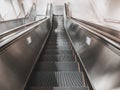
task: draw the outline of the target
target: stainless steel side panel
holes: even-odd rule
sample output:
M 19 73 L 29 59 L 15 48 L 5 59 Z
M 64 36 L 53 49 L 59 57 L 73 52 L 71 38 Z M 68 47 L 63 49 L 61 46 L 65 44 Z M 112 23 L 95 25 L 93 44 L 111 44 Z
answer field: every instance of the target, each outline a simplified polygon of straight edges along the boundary
M 51 27 L 50 21 L 49 19 L 43 22 L 38 26 L 34 28 L 34 30 L 27 33 L 17 39 L 13 42 L 8 45 L 4 50 L 0 52 L 0 90 L 22 90 L 24 86 L 26 80 L 34 63 L 35 63 L 36 57 L 38 54 L 38 53 L 40 50 L 46 36 Z
M 81 29 L 81 27 L 80 27 L 74 23 L 70 20 L 65 18 L 65 27 L 69 34 L 71 38 L 73 43 L 76 50 L 80 56 L 84 65 L 93 84 L 96 90 L 120 90 L 120 50 L 118 50 L 112 46 L 110 45 L 106 42 L 94 35 L 90 33 L 86 30 Z

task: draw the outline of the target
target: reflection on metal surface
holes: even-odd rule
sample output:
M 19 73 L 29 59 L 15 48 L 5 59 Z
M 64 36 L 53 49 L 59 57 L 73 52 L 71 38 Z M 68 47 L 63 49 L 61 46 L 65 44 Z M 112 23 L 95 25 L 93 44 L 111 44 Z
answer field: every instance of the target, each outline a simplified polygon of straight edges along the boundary
M 28 44 L 28 45 L 32 43 L 32 41 L 31 36 L 30 36 L 26 38 L 26 40 Z
M 66 28 L 71 38 L 73 43 L 76 50 L 79 54 L 86 69 L 90 78 L 90 79 L 94 86 L 96 90 L 120 90 L 120 77 L 120 51 L 115 49 L 115 48 L 108 43 L 103 40 L 102 40 L 98 37 L 92 34 L 86 30 L 82 29 L 77 25 L 69 19 L 66 19 Z M 87 44 L 90 42 L 92 42 L 89 45 Z M 91 40 L 88 39 L 88 36 L 91 39 Z M 87 38 L 88 40 L 86 44 L 86 42 Z
M 89 46 L 91 43 L 91 39 L 88 37 L 86 37 L 86 42 Z
M 32 28 L 32 30 L 21 35 L 23 36 L 19 36 L 19 38 L 16 37 L 16 39 L 9 41 L 12 37 L 7 39 L 6 41 L 12 42 L 10 43 L 5 44 L 1 50 L 0 55 L 0 77 L 3 77 L 1 78 L 0 79 L 0 90 L 23 90 L 23 89 L 25 85 L 32 68 L 34 65 L 36 61 L 36 58 L 41 48 L 45 38 L 49 31 L 51 27 L 50 20 L 51 19 L 46 19 L 41 23 L 37 25 L 37 27 Z M 30 44 L 29 46 L 27 45 Z
M 113 29 L 106 26 L 107 27 L 93 23 L 86 21 L 78 19 L 78 21 L 77 19 L 73 18 L 74 19 L 77 21 L 83 22 L 82 23 L 86 24 L 86 26 L 93 27 L 102 31 L 109 34 L 118 38 L 120 38 L 120 31 L 118 30 Z

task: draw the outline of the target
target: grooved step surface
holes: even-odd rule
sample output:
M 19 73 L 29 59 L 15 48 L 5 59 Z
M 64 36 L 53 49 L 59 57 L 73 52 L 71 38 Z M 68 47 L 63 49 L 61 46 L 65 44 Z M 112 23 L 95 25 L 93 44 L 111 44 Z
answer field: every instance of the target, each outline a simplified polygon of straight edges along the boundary
M 32 79 L 31 86 L 35 86 L 48 87 L 82 87 L 83 86 L 82 73 L 80 72 L 71 72 L 67 71 L 69 72 L 35 72 L 34 74 L 34 78 Z
M 48 40 L 51 42 L 68 42 L 68 40 L 64 39 L 56 39 L 58 40 L 54 39 Z
M 69 42 L 68 41 L 64 41 L 60 40 L 59 41 L 51 40 L 47 42 L 49 43 L 58 44 L 65 43 L 69 44 Z
M 50 45 L 45 47 L 47 48 L 45 49 L 53 49 L 66 50 L 71 50 L 70 46 L 65 45 L 67 46 L 61 46 L 57 45 L 59 46 L 55 45 L 57 46 Z
M 61 50 L 51 49 L 47 49 L 43 51 L 43 54 L 71 54 L 72 55 L 73 54 L 72 50 Z
M 28 86 L 27 90 L 88 90 L 88 89 L 84 87 L 83 76 L 82 72 L 78 71 L 80 70 L 78 62 L 75 60 L 75 56 L 70 45 L 70 43 L 67 37 L 64 29 L 63 20 L 63 16 L 55 16 L 53 22 L 53 29 L 51 33 L 43 51 L 39 58 L 39 59 L 31 76 L 30 79 L 29 83 L 27 84 Z
M 38 64 L 37 65 L 35 69 L 37 71 L 79 71 L 78 68 L 78 63 L 76 62 L 41 62 Z
M 45 47 L 70 47 L 70 45 L 69 44 L 65 44 L 65 46 L 62 42 L 62 44 L 57 44 L 59 45 L 54 44 L 50 44 Z
M 28 90 L 89 90 L 87 88 L 83 87 L 82 87 L 76 88 L 78 87 L 74 88 L 64 87 L 32 87 Z
M 54 37 L 50 37 L 49 40 L 52 39 L 66 39 L 68 37 L 62 37 L 64 36 L 60 37 L 61 36 L 57 37 L 58 36 Z
M 47 44 L 52 45 L 69 45 L 69 43 L 67 42 L 47 42 Z
M 73 61 L 74 63 L 75 59 L 74 61 L 74 56 L 70 54 L 60 54 L 58 55 L 43 55 L 41 56 L 39 61 L 43 61 L 52 62 L 68 62 L 71 61 L 69 62 Z

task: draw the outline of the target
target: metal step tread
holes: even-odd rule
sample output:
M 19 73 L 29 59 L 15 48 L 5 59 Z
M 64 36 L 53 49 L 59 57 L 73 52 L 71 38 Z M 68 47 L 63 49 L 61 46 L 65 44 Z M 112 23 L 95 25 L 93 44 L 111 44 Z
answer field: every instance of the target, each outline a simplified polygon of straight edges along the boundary
M 69 87 L 30 87 L 30 89 L 28 90 L 89 90 L 85 87 L 78 87 L 80 88 L 74 87 L 75 88 Z
M 66 45 L 64 44 L 69 44 L 69 42 L 65 42 L 61 41 L 63 42 L 59 41 L 61 42 L 56 42 L 48 41 L 47 44 L 61 44 Z
M 47 42 L 48 45 L 69 45 L 69 42 Z
M 59 40 L 57 39 L 58 40 L 53 39 L 55 40 L 52 39 L 48 41 L 51 42 L 68 42 L 70 40 Z
M 49 40 L 56 40 L 61 41 L 59 40 L 63 41 L 62 40 L 64 41 L 69 39 L 63 38 L 59 38 L 55 37 L 57 38 L 49 38 Z
M 60 34 L 54 33 L 56 34 L 51 34 L 49 38 L 67 38 L 67 35 L 65 34 Z
M 35 68 L 35 71 L 79 71 L 78 67 L 78 63 L 76 62 L 63 62 L 65 63 L 61 62 L 38 62 Z
M 73 54 L 73 51 L 71 50 L 64 50 L 52 49 L 45 49 L 43 52 L 43 54 Z
M 69 39 L 65 36 L 53 36 L 55 37 L 52 36 L 48 38 L 50 39 L 48 40 L 53 39 L 57 39 L 55 40 L 59 39 L 64 40 L 64 39 L 67 40 Z
M 50 39 L 67 39 L 69 38 L 65 35 L 53 35 L 48 38 Z
M 39 61 L 43 61 L 52 62 L 58 61 L 59 62 L 68 62 L 71 61 L 69 62 L 73 61 L 73 63 L 75 59 L 73 55 L 69 54 L 65 54 L 53 55 L 45 55 L 43 54 L 39 59 Z
M 53 35 L 48 38 L 50 39 L 63 39 L 68 40 L 67 36 L 65 35 L 55 35 L 57 36 Z
M 50 87 L 83 87 L 84 85 L 82 77 L 82 73 L 80 72 L 76 72 L 67 71 L 63 72 L 34 72 L 34 74 L 32 78 L 31 79 L 32 82 L 30 84 L 31 86 L 35 86 Z
M 55 46 L 53 45 L 48 45 L 50 46 L 46 46 L 45 49 L 50 49 L 63 50 L 71 50 L 71 47 L 69 46 L 61 46 L 57 45 Z
M 60 44 L 65 43 L 69 44 L 68 43 L 70 42 L 66 41 L 49 41 L 48 39 L 47 44 L 52 43 Z
M 66 47 L 67 48 L 68 47 L 69 49 L 70 45 L 59 44 L 57 45 L 52 45 L 48 44 L 48 45 L 45 46 L 48 47 Z
M 53 37 L 65 37 L 66 38 L 67 37 L 65 33 L 66 32 L 60 33 L 61 32 L 57 33 L 51 33 L 50 38 Z

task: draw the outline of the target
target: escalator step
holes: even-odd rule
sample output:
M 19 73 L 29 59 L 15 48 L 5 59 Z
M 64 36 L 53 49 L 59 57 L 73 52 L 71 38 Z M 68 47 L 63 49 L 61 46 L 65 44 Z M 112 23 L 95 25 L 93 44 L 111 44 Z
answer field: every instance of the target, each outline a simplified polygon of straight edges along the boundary
M 49 47 L 70 47 L 70 45 L 68 44 L 63 45 L 65 44 L 63 44 L 53 45 L 49 44 L 51 45 L 46 45 L 47 47 L 51 46 Z
M 66 32 L 62 32 L 58 31 L 59 32 L 52 32 L 50 36 L 51 37 L 57 37 L 55 36 L 62 37 L 67 37 L 65 33 Z M 61 31 L 62 31 L 62 30 L 61 29 Z
M 62 46 L 56 45 L 57 46 L 51 45 L 48 46 L 48 45 L 44 48 L 48 49 L 52 49 L 65 50 L 71 50 L 71 47 L 66 45 Z
M 49 40 L 64 40 L 62 41 L 67 40 L 69 39 L 65 38 L 59 37 L 60 38 L 56 37 L 57 38 L 50 37 Z
M 62 45 L 60 44 L 64 45 L 68 45 L 70 43 L 66 42 L 49 42 L 48 40 L 47 44 L 50 45 Z
M 69 39 L 65 36 L 61 35 L 62 36 L 50 36 L 49 39 Z
M 28 90 L 88 90 L 88 89 L 84 87 L 80 87 L 76 88 L 78 87 L 73 88 L 69 87 L 32 87 Z
M 73 55 L 69 54 L 60 54 L 58 55 L 42 55 L 39 60 L 42 61 L 54 62 L 58 61 L 59 62 L 68 62 L 71 61 L 69 62 L 73 61 L 73 63 L 75 59 Z
M 69 39 L 61 38 L 49 38 L 49 40 L 59 40 L 64 41 Z
M 82 74 L 81 72 L 72 72 L 66 71 L 68 72 L 34 72 L 33 78 L 31 78 L 32 83 L 31 81 L 30 85 L 33 86 L 48 87 L 83 87 L 84 83 L 83 85 Z
M 72 55 L 73 54 L 72 50 L 62 50 L 50 49 L 45 49 L 43 52 L 43 54 L 71 54 Z
M 64 31 L 62 34 L 58 33 L 53 33 L 50 35 L 50 39 L 51 37 L 55 38 L 53 37 L 59 37 L 57 38 L 62 37 L 67 37 L 65 33 L 64 35 Z
M 62 37 L 64 36 L 60 37 L 49 37 L 49 39 L 66 39 L 68 37 Z
M 36 65 L 35 71 L 79 71 L 78 68 L 78 63 L 76 62 L 65 62 L 67 63 L 63 62 L 65 63 L 61 62 L 40 62 L 40 63 Z
M 69 43 L 67 42 L 47 42 L 48 45 L 69 45 Z
M 50 35 L 50 38 L 55 38 L 53 37 L 58 38 L 67 38 L 66 34 L 63 33 L 65 32 L 61 33 L 54 33 Z
M 68 42 L 68 40 L 67 40 L 63 39 L 65 40 L 59 39 L 60 40 L 56 39 L 58 40 L 54 39 L 50 39 L 52 40 L 49 40 L 49 42 Z
M 55 43 L 60 42 L 68 42 L 68 40 L 49 40 L 49 42 L 57 42 Z

